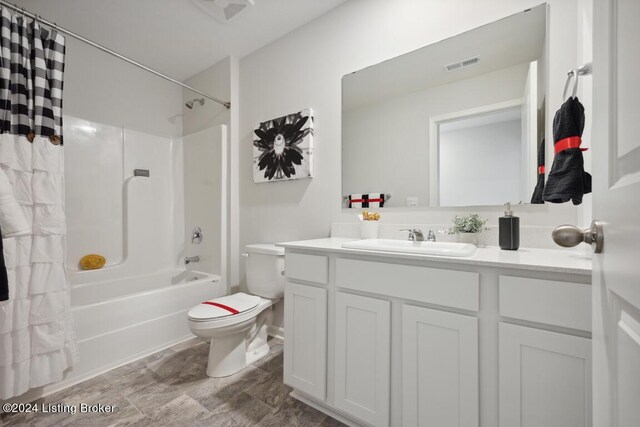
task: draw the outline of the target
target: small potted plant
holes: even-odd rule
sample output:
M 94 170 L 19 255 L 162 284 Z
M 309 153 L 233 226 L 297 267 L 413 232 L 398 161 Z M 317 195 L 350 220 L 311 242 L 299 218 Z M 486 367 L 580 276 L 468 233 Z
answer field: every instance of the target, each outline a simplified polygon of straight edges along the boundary
M 456 216 L 453 220 L 453 225 L 449 231 L 450 234 L 456 234 L 460 243 L 470 243 L 478 246 L 478 235 L 488 228 L 486 226 L 487 220 L 482 218 L 477 214 L 471 214 L 466 216 Z

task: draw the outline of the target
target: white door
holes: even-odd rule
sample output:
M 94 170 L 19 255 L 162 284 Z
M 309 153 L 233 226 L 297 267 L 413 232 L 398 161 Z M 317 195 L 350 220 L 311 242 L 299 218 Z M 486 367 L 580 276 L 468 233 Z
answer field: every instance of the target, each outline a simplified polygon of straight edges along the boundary
M 640 53 L 640 0 L 599 0 L 594 2 L 593 121 L 593 217 L 604 222 L 604 249 L 602 253 L 594 255 L 593 270 L 593 334 L 594 426 L 640 426 Z
M 524 89 L 521 111 L 521 167 L 522 175 L 520 193 L 524 201 L 530 199 L 531 193 L 535 187 L 537 179 L 537 161 L 538 133 L 538 105 L 537 96 L 538 86 L 537 82 L 538 66 L 538 61 L 534 61 L 529 64 L 529 68 Z
M 390 385 L 390 301 L 337 292 L 336 297 L 335 380 L 335 403 L 336 407 L 374 426 L 389 426 Z
M 499 323 L 499 427 L 591 427 L 591 344 L 590 339 L 503 323 Z
M 284 382 L 289 385 L 313 397 L 324 400 L 326 396 L 326 359 L 327 319 L 327 290 L 312 286 L 287 283 L 285 290 L 285 317 L 284 321 L 286 343 L 284 347 Z
M 478 321 L 475 317 L 406 305 L 402 307 L 402 422 L 403 426 L 477 427 L 479 422 L 478 369 Z

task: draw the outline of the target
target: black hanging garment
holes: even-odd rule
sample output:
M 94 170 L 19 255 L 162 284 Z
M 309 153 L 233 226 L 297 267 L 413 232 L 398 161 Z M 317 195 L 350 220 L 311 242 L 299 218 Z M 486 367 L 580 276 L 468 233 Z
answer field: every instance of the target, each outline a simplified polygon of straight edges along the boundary
M 592 187 L 590 174 L 584 171 L 584 161 L 582 151 L 587 149 L 580 148 L 581 138 L 585 123 L 584 108 L 577 97 L 570 97 L 560 108 L 556 113 L 553 122 L 554 148 L 555 156 L 543 194 L 543 201 L 554 203 L 564 203 L 571 200 L 574 205 L 581 205 L 583 195 L 591 192 Z
M 0 301 L 7 301 L 9 298 L 9 293 L 7 272 L 3 252 L 3 247 L 2 240 L 0 237 Z
M 531 200 L 531 204 L 544 204 L 543 195 L 545 180 L 545 139 L 542 139 L 538 146 L 537 157 L 537 182 L 535 187 L 533 193 Z

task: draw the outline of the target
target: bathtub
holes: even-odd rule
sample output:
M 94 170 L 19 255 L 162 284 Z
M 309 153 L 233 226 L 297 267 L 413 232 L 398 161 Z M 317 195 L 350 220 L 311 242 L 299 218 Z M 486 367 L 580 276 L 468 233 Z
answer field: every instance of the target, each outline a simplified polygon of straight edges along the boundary
M 78 284 L 78 278 L 71 272 L 71 304 L 79 350 L 79 363 L 67 373 L 64 381 L 55 385 L 57 390 L 102 373 L 192 337 L 187 324 L 187 311 L 204 300 L 226 295 L 226 284 L 222 283 L 219 276 L 195 271 L 164 272 Z

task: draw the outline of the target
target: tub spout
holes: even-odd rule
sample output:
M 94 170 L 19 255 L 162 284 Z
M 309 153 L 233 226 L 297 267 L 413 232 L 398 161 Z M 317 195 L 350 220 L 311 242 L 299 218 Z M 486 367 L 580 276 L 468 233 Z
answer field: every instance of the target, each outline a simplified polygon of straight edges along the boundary
M 186 257 L 185 260 L 185 264 L 193 263 L 194 262 L 198 262 L 200 261 L 200 257 L 198 256 L 194 256 L 190 257 Z

